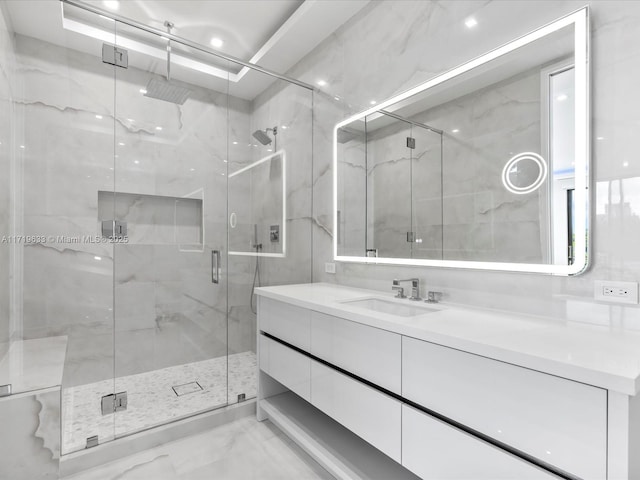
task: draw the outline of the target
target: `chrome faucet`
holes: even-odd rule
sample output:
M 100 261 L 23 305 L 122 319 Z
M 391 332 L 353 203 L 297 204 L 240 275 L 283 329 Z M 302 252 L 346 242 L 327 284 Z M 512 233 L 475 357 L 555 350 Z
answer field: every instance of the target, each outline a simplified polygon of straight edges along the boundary
M 395 298 L 406 298 L 405 294 L 404 293 L 404 288 L 400 286 L 399 285 L 397 280 L 393 280 L 393 284 L 392 289 L 393 290 L 397 291 Z
M 412 278 L 410 279 L 403 279 L 405 280 L 394 279 L 393 282 L 392 290 L 397 290 L 396 298 L 406 298 L 404 294 L 404 289 L 399 286 L 400 282 L 411 282 L 412 286 L 411 295 L 409 298 L 409 300 L 417 301 L 421 299 L 419 295 L 420 294 L 419 289 L 419 278 Z
M 427 300 L 425 300 L 425 302 L 430 303 L 438 303 L 442 297 L 442 292 L 430 291 L 429 291 L 427 295 Z

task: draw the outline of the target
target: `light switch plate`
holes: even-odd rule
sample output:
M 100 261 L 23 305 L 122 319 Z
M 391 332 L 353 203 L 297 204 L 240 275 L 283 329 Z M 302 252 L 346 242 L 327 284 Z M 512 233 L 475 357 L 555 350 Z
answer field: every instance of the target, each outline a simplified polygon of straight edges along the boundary
M 615 303 L 630 304 L 638 304 L 638 282 L 603 281 L 597 280 L 594 283 L 594 298 L 599 301 Z
M 326 262 L 325 265 L 325 271 L 326 273 L 335 274 L 336 272 L 336 267 L 335 263 L 331 262 Z

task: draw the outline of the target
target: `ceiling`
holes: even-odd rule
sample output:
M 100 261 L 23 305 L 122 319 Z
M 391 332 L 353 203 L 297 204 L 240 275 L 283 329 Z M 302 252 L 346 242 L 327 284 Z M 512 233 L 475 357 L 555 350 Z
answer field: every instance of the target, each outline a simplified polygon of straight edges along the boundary
M 164 22 L 168 20 L 174 24 L 173 34 L 222 53 L 276 72 L 286 72 L 328 36 L 366 5 L 370 0 L 122 0 L 114 2 L 99 0 L 83 0 L 84 4 L 137 22 L 164 31 Z M 113 22 L 56 0 L 4 0 L 11 25 L 15 33 L 32 37 L 64 47 L 99 56 L 102 44 L 112 42 L 129 50 L 129 65 L 159 74 L 165 67 L 165 40 L 160 37 L 117 23 L 115 38 Z M 272 77 L 217 58 L 211 55 L 174 45 L 172 53 L 172 78 L 190 83 L 224 91 L 229 79 L 229 90 L 233 95 L 251 100 L 276 80 Z M 211 45 L 212 38 L 222 40 L 222 46 Z

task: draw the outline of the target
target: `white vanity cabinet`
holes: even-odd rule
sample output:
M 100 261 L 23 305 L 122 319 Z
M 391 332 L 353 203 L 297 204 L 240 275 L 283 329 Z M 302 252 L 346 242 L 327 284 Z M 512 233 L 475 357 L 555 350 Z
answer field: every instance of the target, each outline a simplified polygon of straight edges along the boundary
M 311 368 L 311 404 L 353 432 L 397 462 L 401 463 L 401 402 L 316 361 L 312 361 Z
M 570 478 L 595 480 L 632 478 L 633 460 L 628 461 L 629 469 L 613 467 L 611 460 L 616 454 L 616 442 L 629 450 L 631 442 L 625 445 L 624 431 L 611 438 L 611 396 L 607 389 L 413 337 L 404 332 L 381 328 L 374 317 L 368 326 L 360 316 L 359 321 L 320 311 L 261 296 L 259 304 L 259 365 L 261 382 L 277 380 L 279 388 L 261 386 L 258 403 L 289 390 L 405 468 L 404 472 L 428 479 L 453 479 L 496 480 Z
M 452 480 L 529 480 L 552 479 L 557 477 L 523 460 L 472 436 L 407 405 L 402 406 L 402 465 L 420 477 L 425 479 Z
M 259 340 L 260 362 L 260 369 L 269 375 L 305 400 L 311 401 L 311 359 L 296 351 L 282 344 L 264 336 L 260 336 Z
M 310 310 L 302 308 L 282 302 L 266 298 L 259 298 L 259 330 L 266 332 L 290 344 L 300 348 L 306 351 L 310 351 L 310 334 L 311 312 Z
M 402 345 L 402 396 L 427 408 L 568 472 L 583 478 L 606 478 L 607 414 L 607 394 L 606 390 L 419 340 L 404 337 Z
M 397 394 L 401 394 L 401 335 L 349 321 L 337 317 L 316 312 L 311 312 L 311 353 L 316 356 L 355 375 Z

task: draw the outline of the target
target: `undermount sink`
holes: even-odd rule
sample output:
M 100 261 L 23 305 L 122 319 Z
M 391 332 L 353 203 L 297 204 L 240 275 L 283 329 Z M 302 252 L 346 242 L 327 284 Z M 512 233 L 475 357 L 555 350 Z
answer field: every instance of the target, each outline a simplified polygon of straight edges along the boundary
M 415 303 L 409 300 L 396 301 L 374 297 L 343 301 L 342 304 L 348 305 L 382 313 L 405 317 L 411 317 L 440 311 L 438 309 L 425 306 L 419 303 Z

